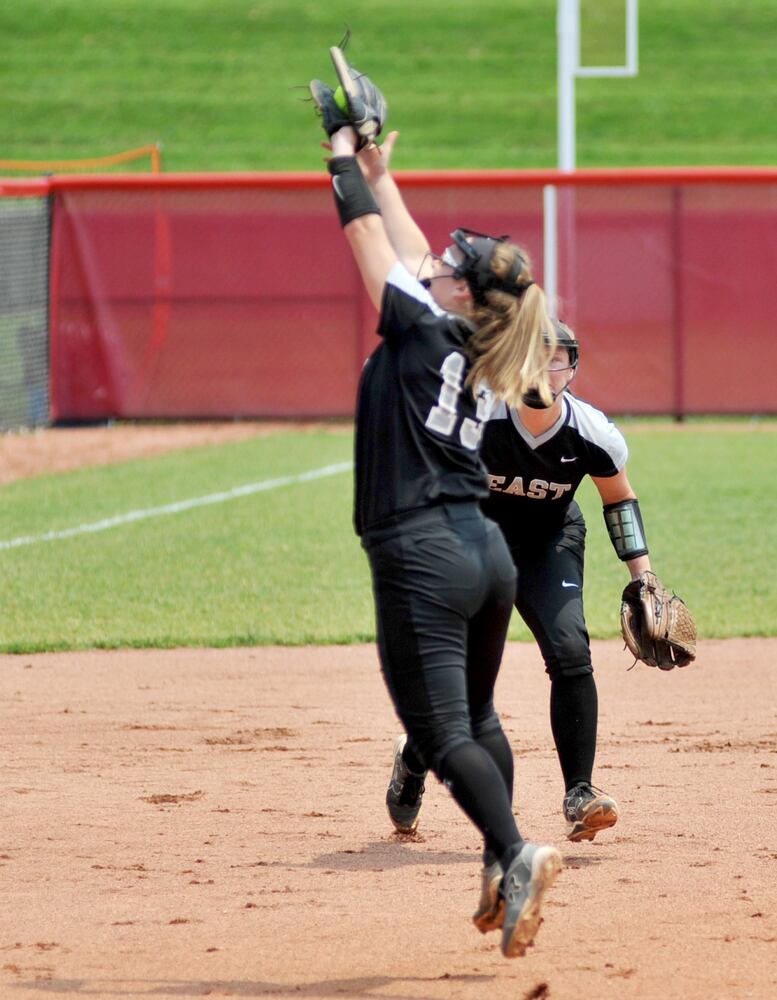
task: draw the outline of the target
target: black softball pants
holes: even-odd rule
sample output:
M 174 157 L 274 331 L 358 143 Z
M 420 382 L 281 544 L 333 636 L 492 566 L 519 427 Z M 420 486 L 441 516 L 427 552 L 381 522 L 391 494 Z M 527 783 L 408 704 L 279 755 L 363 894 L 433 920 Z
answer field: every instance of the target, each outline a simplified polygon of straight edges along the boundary
M 499 527 L 483 516 L 477 503 L 443 503 L 395 519 L 393 524 L 362 538 L 371 566 L 376 613 L 378 648 L 383 675 L 398 716 L 418 757 L 449 787 L 455 799 L 482 832 L 487 848 L 508 861 L 522 842 L 511 811 L 512 757 L 492 700 L 515 595 L 515 567 Z
M 517 571 L 516 608 L 534 636 L 541 650 L 547 673 L 553 678 L 560 675 L 572 676 L 592 673 L 590 642 L 584 616 L 583 587 L 586 526 L 577 504 L 573 503 L 560 530 L 545 539 L 532 539 L 522 544 L 513 544 L 510 549 Z
M 550 706 L 551 727 L 566 790 L 580 781 L 591 782 L 595 757 L 598 722 L 598 696 L 593 674 L 589 636 L 585 622 L 583 598 L 585 536 L 585 522 L 577 504 L 572 502 L 561 528 L 550 537 L 512 546 L 511 553 L 517 569 L 516 608 L 532 632 L 540 648 L 551 683 Z

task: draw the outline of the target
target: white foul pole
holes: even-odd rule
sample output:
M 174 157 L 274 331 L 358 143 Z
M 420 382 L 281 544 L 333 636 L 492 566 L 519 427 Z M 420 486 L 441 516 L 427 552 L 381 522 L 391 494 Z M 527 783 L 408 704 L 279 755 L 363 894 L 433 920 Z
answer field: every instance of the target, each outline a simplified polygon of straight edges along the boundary
M 558 168 L 564 171 L 573 171 L 576 165 L 575 70 L 579 61 L 579 0 L 558 0 L 557 15 L 557 128 Z M 556 185 L 546 185 L 543 192 L 544 218 L 544 283 L 551 316 L 558 317 L 558 191 Z
M 625 0 L 626 36 L 626 60 L 623 66 L 581 67 L 580 62 L 580 0 L 557 0 L 557 127 L 558 167 L 560 171 L 573 172 L 576 168 L 576 98 L 575 81 L 577 76 L 600 77 L 635 76 L 638 72 L 638 0 Z M 543 192 L 544 216 L 544 282 L 551 316 L 558 317 L 558 248 L 559 228 L 558 193 L 556 185 L 546 185 Z M 566 212 L 564 221 L 567 227 L 571 225 L 571 212 Z
M 558 0 L 557 25 L 558 58 L 557 75 L 558 135 L 558 166 L 561 171 L 573 171 L 576 166 L 576 102 L 575 77 L 579 62 L 579 0 Z

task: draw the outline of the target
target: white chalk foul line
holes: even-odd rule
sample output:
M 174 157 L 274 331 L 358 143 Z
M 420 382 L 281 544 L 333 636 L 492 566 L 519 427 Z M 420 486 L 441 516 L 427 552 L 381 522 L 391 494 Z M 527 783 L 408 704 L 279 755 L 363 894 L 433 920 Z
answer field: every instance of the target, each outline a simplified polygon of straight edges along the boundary
M 226 502 L 242 497 L 286 486 L 327 477 L 351 470 L 353 463 L 349 461 L 323 467 L 306 472 L 248 484 L 224 491 L 156 507 L 132 511 L 106 519 L 57 531 L 51 531 L 38 535 L 22 536 L 7 540 L 0 540 L 0 551 L 38 543 L 65 539 L 81 535 L 99 532 L 125 524 L 160 516 L 171 515 L 199 507 Z

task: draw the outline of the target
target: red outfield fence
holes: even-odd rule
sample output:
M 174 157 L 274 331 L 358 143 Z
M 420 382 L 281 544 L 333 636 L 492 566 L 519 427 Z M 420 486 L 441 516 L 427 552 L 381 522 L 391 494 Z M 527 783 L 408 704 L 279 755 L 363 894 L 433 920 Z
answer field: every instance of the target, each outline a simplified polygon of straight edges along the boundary
M 276 174 L 68 176 L 0 182 L 0 199 L 47 198 L 51 207 L 49 295 L 49 414 L 51 421 L 87 421 L 114 418 L 259 417 L 351 416 L 360 369 L 375 342 L 375 318 L 338 225 L 326 174 Z M 409 172 L 397 174 L 406 201 L 435 248 L 442 248 L 455 226 L 508 234 L 530 250 L 542 281 L 544 187 L 558 187 L 560 315 L 576 328 L 584 348 L 576 391 L 611 413 L 776 413 L 773 373 L 777 364 L 777 169 L 698 169 L 550 171 Z M 0 315 L 0 342 L 8 321 Z

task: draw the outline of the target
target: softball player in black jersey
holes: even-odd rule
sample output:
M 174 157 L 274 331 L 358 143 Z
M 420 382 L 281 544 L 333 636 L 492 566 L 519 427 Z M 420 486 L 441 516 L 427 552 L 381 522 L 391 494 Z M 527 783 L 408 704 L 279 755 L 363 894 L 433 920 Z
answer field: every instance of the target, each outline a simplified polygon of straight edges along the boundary
M 590 475 L 602 498 L 607 526 L 618 555 L 626 562 L 633 578 L 651 568 L 638 504 L 626 473 L 627 445 L 622 435 L 600 410 L 566 392 L 577 368 L 580 347 L 568 327 L 556 322 L 557 347 L 549 370 L 553 401 L 549 408 L 534 391 L 526 392 L 519 406 L 512 409 L 501 402 L 491 413 L 483 437 L 482 456 L 489 473 L 489 496 L 482 506 L 486 514 L 502 527 L 517 573 L 516 608 L 538 642 L 551 683 L 550 702 L 551 727 L 565 785 L 563 807 L 569 840 L 589 840 L 618 821 L 618 806 L 613 798 L 592 784 L 597 728 L 598 702 L 583 604 L 583 578 L 586 525 L 574 495 L 583 478 Z M 404 821 L 411 803 L 417 820 L 422 791 L 419 784 L 404 795 Z M 404 757 L 414 767 L 412 750 L 407 749 Z
M 442 257 L 431 256 L 428 242 L 411 218 L 385 165 L 396 135 L 390 135 L 385 155 L 373 144 L 355 156 L 358 140 L 352 127 L 333 129 L 329 165 L 338 214 L 369 296 L 380 312 L 378 331 L 382 341 L 364 366 L 357 406 L 355 473 L 355 524 L 370 562 L 376 611 L 378 648 L 383 675 L 398 715 L 415 748 L 420 767 L 432 769 L 481 833 L 487 850 L 505 872 L 500 886 L 475 913 L 480 930 L 502 928 L 502 951 L 507 956 L 521 955 L 539 928 L 541 898 L 562 865 L 557 849 L 524 842 L 512 812 L 512 753 L 493 705 L 493 693 L 515 594 L 515 570 L 499 527 L 483 516 L 479 503 L 488 493 L 479 447 L 490 396 L 472 391 L 472 371 L 514 395 L 530 371 L 547 385 L 548 346 L 543 337 L 547 319 L 543 292 L 532 282 L 528 257 L 504 239 L 457 231 Z M 327 120 L 331 90 L 316 80 L 310 90 Z

